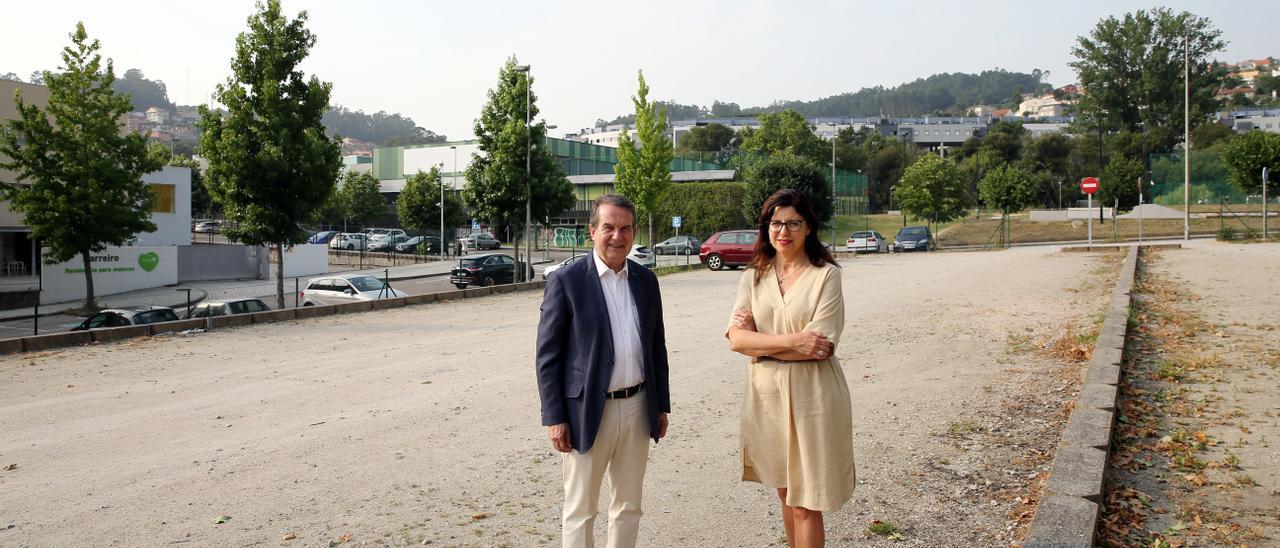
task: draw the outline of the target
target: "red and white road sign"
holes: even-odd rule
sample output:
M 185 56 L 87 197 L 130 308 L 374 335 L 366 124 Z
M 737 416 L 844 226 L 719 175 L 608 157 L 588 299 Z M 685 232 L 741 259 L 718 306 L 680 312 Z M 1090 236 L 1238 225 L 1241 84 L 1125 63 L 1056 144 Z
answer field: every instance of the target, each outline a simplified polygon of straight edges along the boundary
M 1082 192 L 1088 194 L 1096 193 L 1099 187 L 1099 182 L 1097 178 L 1093 177 L 1087 177 L 1081 180 L 1080 187 Z

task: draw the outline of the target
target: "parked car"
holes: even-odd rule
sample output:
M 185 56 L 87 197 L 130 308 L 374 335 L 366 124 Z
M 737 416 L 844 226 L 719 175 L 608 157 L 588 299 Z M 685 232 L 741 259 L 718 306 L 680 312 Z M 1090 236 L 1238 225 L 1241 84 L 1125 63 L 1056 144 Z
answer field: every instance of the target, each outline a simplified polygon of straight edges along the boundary
M 171 321 L 177 321 L 179 318 L 171 308 L 156 306 L 142 309 L 108 309 L 102 310 L 90 316 L 71 330 L 73 331 L 147 324 Z
M 408 237 L 403 235 L 392 235 L 370 240 L 366 250 L 377 252 L 388 252 L 394 250 L 395 246 L 408 240 Z
M 648 247 L 634 244 L 627 258 L 640 264 L 651 268 L 656 266 L 656 256 Z
M 440 239 L 435 236 L 414 236 L 395 245 L 395 250 L 400 253 L 438 254 L 440 251 Z
M 312 244 L 327 244 L 340 232 L 336 231 L 321 231 L 315 233 L 308 238 L 307 243 Z
M 489 234 L 481 234 L 460 238 L 457 240 L 462 243 L 465 249 L 471 250 L 498 249 L 501 247 L 501 242 Z
M 340 304 L 358 301 L 376 300 L 408 296 L 405 292 L 393 289 L 390 285 L 373 276 L 352 274 L 343 276 L 316 278 L 308 281 L 307 285 L 299 294 L 299 299 L 303 306 Z
M 856 253 L 888 253 L 888 240 L 882 235 L 876 231 L 860 231 L 852 233 L 847 240 L 847 250 Z
M 450 282 L 460 289 L 464 289 L 470 285 L 490 286 L 500 283 L 512 283 L 515 272 L 515 262 L 513 258 L 507 255 L 498 253 L 470 255 L 460 259 L 458 265 L 451 271 Z
M 240 314 L 270 311 L 271 310 L 261 299 L 249 298 L 217 301 L 205 301 L 198 304 L 193 308 L 187 318 L 199 318 Z
M 720 270 L 726 267 L 731 269 L 747 265 L 753 256 L 758 234 L 755 230 L 734 230 L 721 232 L 712 235 L 701 245 L 699 253 L 700 261 L 712 270 Z
M 398 235 L 408 237 L 406 231 L 400 229 L 370 228 L 363 231 L 369 239 L 376 239 L 382 236 L 393 236 Z
M 930 251 L 936 249 L 936 241 L 927 226 L 909 226 L 901 228 L 894 239 L 893 248 L 894 252 L 913 251 Z
M 330 248 L 334 249 L 357 250 L 362 250 L 366 248 L 368 241 L 366 235 L 362 233 L 339 233 L 332 238 L 329 243 Z
M 558 269 L 566 267 L 586 258 L 590 257 L 590 252 L 587 253 L 570 257 L 554 265 L 545 268 L 542 273 L 544 279 L 547 279 L 550 274 Z
M 217 221 L 205 221 L 196 223 L 193 228 L 193 232 L 200 233 L 219 233 L 221 229 L 221 224 Z
M 701 242 L 697 239 L 687 235 L 682 235 L 669 238 L 653 246 L 654 252 L 658 255 L 668 254 L 685 255 L 692 255 L 699 249 Z

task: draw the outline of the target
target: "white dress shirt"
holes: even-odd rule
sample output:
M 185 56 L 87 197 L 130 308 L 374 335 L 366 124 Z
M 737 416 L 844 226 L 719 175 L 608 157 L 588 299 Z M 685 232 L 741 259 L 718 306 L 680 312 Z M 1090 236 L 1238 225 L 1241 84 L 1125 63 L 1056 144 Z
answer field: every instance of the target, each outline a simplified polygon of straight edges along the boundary
M 615 272 L 593 251 L 594 258 L 609 317 L 614 353 L 614 361 L 608 391 L 612 392 L 636 385 L 644 380 L 639 318 L 629 286 L 629 263 L 625 263 L 621 271 Z

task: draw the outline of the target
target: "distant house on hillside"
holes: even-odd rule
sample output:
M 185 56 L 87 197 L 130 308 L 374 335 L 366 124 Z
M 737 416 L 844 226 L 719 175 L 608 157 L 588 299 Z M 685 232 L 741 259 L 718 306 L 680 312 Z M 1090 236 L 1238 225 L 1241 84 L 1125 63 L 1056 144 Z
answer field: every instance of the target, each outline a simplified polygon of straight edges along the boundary
M 1059 100 L 1051 94 L 1028 98 L 1020 103 L 1017 109 L 1017 113 L 1022 116 L 1039 117 L 1054 117 L 1063 116 L 1069 103 L 1063 100 Z
M 170 115 L 168 111 L 156 107 L 152 107 L 145 110 L 146 118 L 148 122 L 156 124 L 164 124 L 168 123 Z
M 988 117 L 992 115 L 995 109 L 988 105 L 977 105 L 970 107 L 969 112 L 970 116 L 983 117 Z

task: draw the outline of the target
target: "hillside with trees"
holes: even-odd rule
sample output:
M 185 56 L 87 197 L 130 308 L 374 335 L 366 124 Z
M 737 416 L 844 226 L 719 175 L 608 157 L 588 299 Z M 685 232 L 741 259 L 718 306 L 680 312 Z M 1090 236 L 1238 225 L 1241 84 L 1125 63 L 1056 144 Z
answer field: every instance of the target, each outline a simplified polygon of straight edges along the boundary
M 1044 92 L 1052 87 L 1045 82 L 1049 74 L 1037 69 L 1028 74 L 995 69 L 976 74 L 958 73 L 941 73 L 890 88 L 879 86 L 810 101 L 780 101 L 764 107 L 741 108 L 737 103 L 716 101 L 711 106 L 685 105 L 669 102 L 660 102 L 668 111 L 672 120 L 714 117 L 755 116 L 760 114 L 793 110 L 807 118 L 826 116 L 875 116 L 882 113 L 889 116 L 962 115 L 968 107 L 978 104 L 999 105 L 1013 102 L 1014 97 L 1026 92 Z M 634 120 L 634 114 L 617 117 L 610 121 L 597 120 L 597 126 L 630 123 Z

